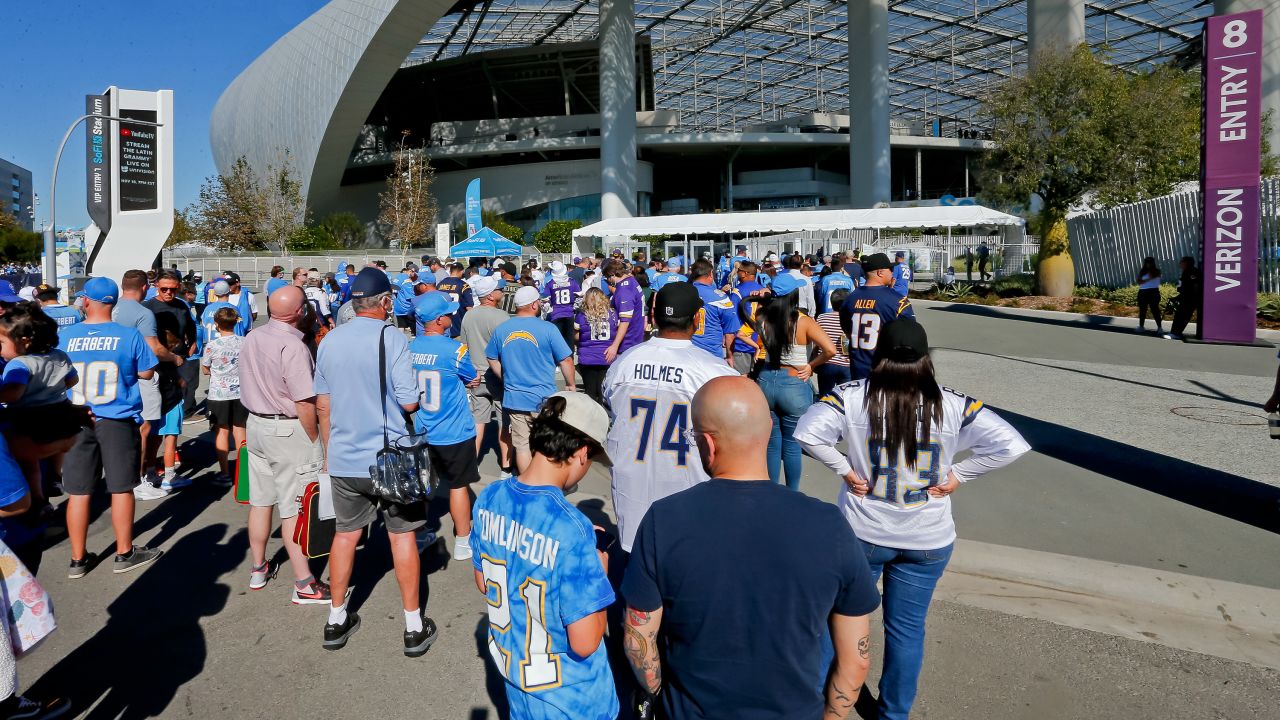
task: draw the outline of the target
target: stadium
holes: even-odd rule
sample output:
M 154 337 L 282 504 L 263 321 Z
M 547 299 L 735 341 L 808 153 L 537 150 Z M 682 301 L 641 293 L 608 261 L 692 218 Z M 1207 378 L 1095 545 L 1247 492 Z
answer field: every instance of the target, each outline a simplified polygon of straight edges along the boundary
M 876 0 L 848 3 L 831 0 L 665 0 L 656 2 L 563 0 L 333 0 L 271 46 L 237 77 L 220 98 L 211 121 L 211 143 L 220 172 L 243 156 L 259 171 L 287 149 L 295 159 L 309 205 L 317 213 L 350 211 L 371 224 L 400 142 L 433 163 L 441 224 L 461 221 L 466 184 L 480 177 L 483 208 L 530 232 L 555 219 L 592 221 L 636 216 L 762 210 L 951 204 L 979 194 L 977 159 L 989 144 L 979 109 L 985 93 L 1002 79 L 1020 74 L 1038 51 L 1086 42 L 1117 66 L 1137 71 L 1164 63 L 1197 65 L 1204 17 L 1257 7 L 1255 0 Z M 1269 49 L 1264 107 L 1280 105 L 1275 73 L 1277 51 Z

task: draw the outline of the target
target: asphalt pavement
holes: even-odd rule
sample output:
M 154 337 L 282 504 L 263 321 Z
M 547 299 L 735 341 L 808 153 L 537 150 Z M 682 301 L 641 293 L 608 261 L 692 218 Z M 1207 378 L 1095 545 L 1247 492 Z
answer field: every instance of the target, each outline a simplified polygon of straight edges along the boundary
M 914 718 L 1276 718 L 1280 669 L 1280 474 L 1274 471 L 1277 449 L 1258 420 L 1277 371 L 1274 349 L 1189 345 L 1132 333 L 1047 320 L 995 318 L 942 308 L 920 308 L 943 382 L 986 401 L 1027 436 L 1035 450 L 1017 463 L 961 488 L 953 503 L 962 542 L 929 614 L 926 664 Z M 450 521 L 440 506 L 442 540 L 423 552 L 429 613 L 441 626 L 441 638 L 424 658 L 408 659 L 401 654 L 402 619 L 385 536 L 380 529 L 357 557 L 353 599 L 364 624 L 344 651 L 326 652 L 319 648 L 325 609 L 290 605 L 287 576 L 258 591 L 247 590 L 249 566 L 244 507 L 210 485 L 212 452 L 195 423 L 186 425 L 182 457 L 196 484 L 168 500 L 139 504 L 138 540 L 167 550 L 154 567 L 119 577 L 100 567 L 81 580 L 65 579 L 68 545 L 54 537 L 40 574 L 56 605 L 60 629 L 19 665 L 21 686 L 32 694 L 71 694 L 81 717 L 405 717 L 477 720 L 504 717 L 502 689 L 484 652 L 485 605 L 475 589 L 469 564 L 450 561 Z M 571 500 L 597 521 L 609 522 L 608 478 L 594 470 Z M 802 490 L 833 501 L 839 482 L 808 458 Z M 112 543 L 108 517 L 101 511 L 91 527 L 90 549 L 109 555 Z M 498 474 L 491 454 L 482 468 L 487 482 Z M 1248 635 L 1248 651 L 1231 640 Z

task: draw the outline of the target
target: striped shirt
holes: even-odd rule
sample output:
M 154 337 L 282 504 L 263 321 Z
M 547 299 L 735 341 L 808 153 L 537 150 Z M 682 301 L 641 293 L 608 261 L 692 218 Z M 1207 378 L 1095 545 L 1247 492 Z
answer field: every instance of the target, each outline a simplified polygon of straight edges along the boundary
M 819 325 L 836 346 L 837 354 L 827 362 L 830 364 L 845 367 L 850 367 L 850 361 L 847 351 L 847 338 L 842 331 L 838 310 L 821 314 L 817 319 Z

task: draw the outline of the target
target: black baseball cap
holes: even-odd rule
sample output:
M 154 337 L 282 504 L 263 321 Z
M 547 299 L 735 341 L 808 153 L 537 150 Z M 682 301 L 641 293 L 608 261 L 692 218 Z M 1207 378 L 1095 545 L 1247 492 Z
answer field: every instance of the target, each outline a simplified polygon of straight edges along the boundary
M 234 284 L 239 284 L 241 281 L 240 277 L 237 273 L 230 271 L 224 271 L 223 276 L 229 283 Z
M 885 253 L 875 253 L 865 257 L 862 261 L 863 270 L 866 272 L 871 272 L 884 269 L 892 269 L 894 264 Z
M 889 323 L 881 329 L 876 353 L 877 357 L 885 357 L 902 362 L 914 362 L 929 354 L 929 343 L 924 327 L 914 320 L 907 318 L 900 318 Z
M 671 318 L 676 317 L 684 318 L 691 317 L 703 306 L 703 302 L 696 289 L 690 282 L 669 282 L 659 290 L 655 304 L 655 312 L 660 316 Z
M 352 282 L 350 296 L 354 298 L 361 298 L 372 297 L 384 293 L 389 293 L 391 289 L 390 281 L 386 274 L 377 268 L 366 267 L 360 271 Z
M 40 298 L 55 297 L 59 294 L 59 288 L 43 283 L 35 287 L 35 295 Z

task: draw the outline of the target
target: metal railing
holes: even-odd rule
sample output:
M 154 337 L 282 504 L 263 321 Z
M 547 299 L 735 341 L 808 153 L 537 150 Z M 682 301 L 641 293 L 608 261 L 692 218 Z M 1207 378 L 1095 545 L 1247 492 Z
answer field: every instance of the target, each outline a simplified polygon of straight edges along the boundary
M 1202 195 L 1197 191 L 1172 194 L 1150 200 L 1084 214 L 1068 219 L 1068 231 L 1077 284 L 1119 287 L 1134 284 L 1144 256 L 1154 256 L 1165 278 L 1175 279 L 1181 274 L 1177 263 L 1185 255 L 1199 259 L 1202 236 Z M 1259 290 L 1265 292 L 1280 292 L 1280 177 L 1262 180 L 1258 246 Z

